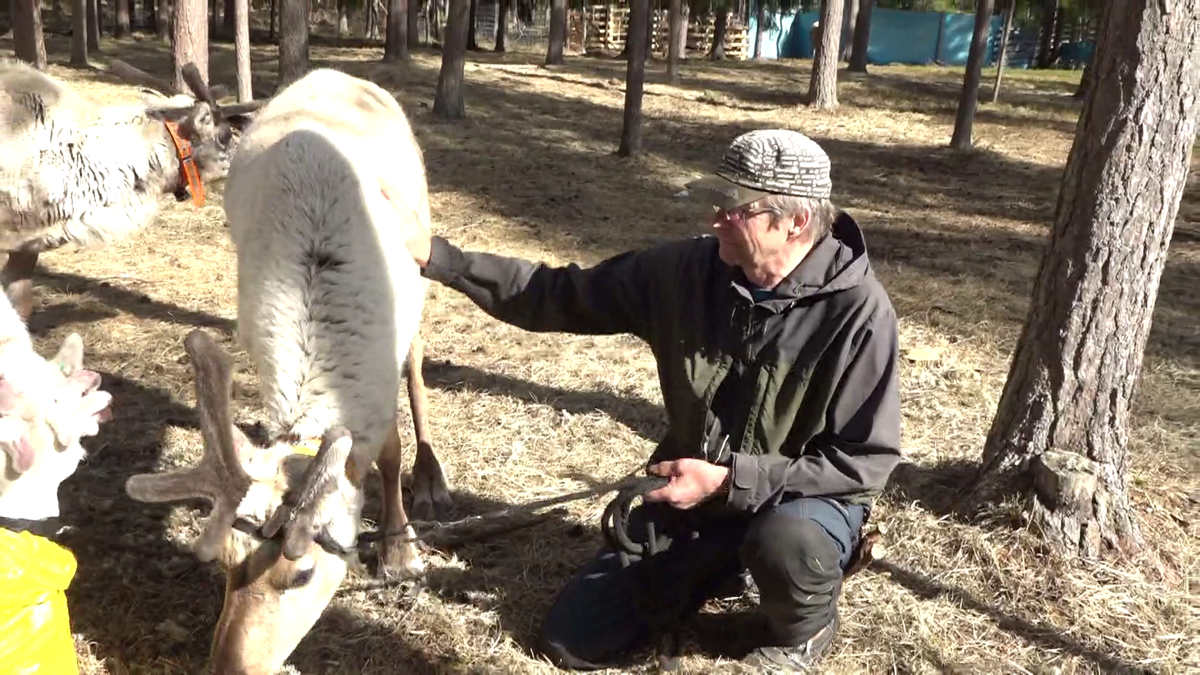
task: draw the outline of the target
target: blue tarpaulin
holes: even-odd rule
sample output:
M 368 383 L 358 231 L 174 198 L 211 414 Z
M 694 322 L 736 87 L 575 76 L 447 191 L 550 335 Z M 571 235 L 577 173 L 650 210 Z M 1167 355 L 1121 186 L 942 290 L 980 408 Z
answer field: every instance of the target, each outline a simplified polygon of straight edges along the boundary
M 913 11 L 875 8 L 872 13 L 872 21 L 868 50 L 868 64 L 927 64 L 937 62 L 950 65 L 965 65 L 968 58 L 974 23 L 974 15 L 965 13 Z M 805 12 L 769 15 L 767 28 L 764 32 L 761 56 L 768 59 L 783 58 L 813 58 L 812 25 L 819 19 L 819 11 Z M 993 63 L 1003 28 L 1003 18 L 997 15 L 992 17 L 984 63 L 988 67 Z M 751 51 L 756 33 L 756 13 L 751 12 L 749 30 Z

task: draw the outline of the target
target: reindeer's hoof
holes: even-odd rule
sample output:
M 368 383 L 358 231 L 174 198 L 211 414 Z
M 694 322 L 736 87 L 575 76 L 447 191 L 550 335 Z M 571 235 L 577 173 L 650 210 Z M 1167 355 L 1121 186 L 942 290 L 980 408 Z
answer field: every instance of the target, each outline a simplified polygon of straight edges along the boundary
M 454 503 L 448 492 L 444 491 L 431 490 L 422 492 L 415 492 L 413 496 L 412 512 L 414 519 L 424 521 L 448 521 L 453 513 Z
M 391 578 L 418 578 L 424 575 L 425 565 L 416 541 L 403 541 L 401 536 L 391 541 L 385 539 L 381 542 L 379 571 L 381 575 Z M 410 539 L 415 539 L 415 534 L 411 527 L 406 527 L 406 536 Z

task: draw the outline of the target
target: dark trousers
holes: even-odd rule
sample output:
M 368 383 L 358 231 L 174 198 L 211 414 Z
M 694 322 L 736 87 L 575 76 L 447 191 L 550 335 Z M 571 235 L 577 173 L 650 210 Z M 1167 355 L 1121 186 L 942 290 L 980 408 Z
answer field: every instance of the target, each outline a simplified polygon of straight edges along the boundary
M 666 549 L 623 566 L 615 552 L 605 548 L 583 566 L 560 592 L 544 618 L 538 648 L 559 667 L 582 669 L 606 667 L 644 644 L 650 633 L 646 619 L 662 609 L 681 608 L 690 615 L 744 570 L 749 571 L 760 591 L 760 609 L 772 631 L 763 644 L 792 645 L 806 641 L 832 620 L 842 583 L 842 569 L 847 565 L 865 519 L 865 508 L 824 498 L 796 498 L 750 516 L 736 514 L 705 518 L 658 504 L 642 505 L 631 511 L 629 528 L 631 536 L 644 530 L 646 520 L 673 522 L 660 527 L 671 536 Z

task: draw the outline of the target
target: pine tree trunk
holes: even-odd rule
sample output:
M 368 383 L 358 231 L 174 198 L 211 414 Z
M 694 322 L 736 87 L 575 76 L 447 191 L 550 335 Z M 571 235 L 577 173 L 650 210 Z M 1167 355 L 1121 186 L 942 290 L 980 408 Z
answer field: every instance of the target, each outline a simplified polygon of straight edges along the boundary
M 116 0 L 115 5 L 115 17 L 114 36 L 120 38 L 128 37 L 131 35 L 130 6 L 130 0 Z
M 172 16 L 174 11 L 174 5 L 176 0 L 157 0 L 158 4 L 157 9 L 156 32 L 160 40 L 165 42 L 170 41 Z M 83 7 L 83 4 L 77 2 L 77 6 Z
M 14 49 L 17 58 L 30 64 L 40 70 L 46 70 L 47 61 L 40 7 L 40 0 L 15 0 L 12 6 Z
M 1037 61 L 1037 68 L 1048 68 L 1051 62 L 1051 58 L 1054 50 L 1053 41 L 1054 32 L 1059 3 L 1058 0 L 1043 0 L 1043 7 L 1041 33 Z
M 408 17 L 406 26 L 407 36 L 406 44 L 410 51 L 421 44 L 421 39 L 419 29 L 419 24 L 421 5 L 420 0 L 408 0 L 407 7 L 407 15 Z
M 1083 71 L 1079 85 L 1073 95 L 1074 98 L 1082 98 L 1086 95 L 1087 91 L 1091 84 L 1094 70 L 1093 66 L 1095 59 L 1093 54 L 1093 60 L 1086 64 Z
M 469 10 L 469 0 L 450 0 L 442 54 L 442 59 L 438 82 L 436 88 L 433 112 L 437 116 L 449 119 L 457 119 L 465 117 L 464 91 L 463 80 Z
M 280 0 L 279 21 L 279 71 L 277 91 L 281 90 L 304 75 L 308 69 L 309 55 L 309 20 L 308 0 Z
M 758 0 L 756 12 L 756 26 L 752 59 L 757 60 L 761 59 L 762 49 L 762 43 L 765 33 L 764 25 L 766 21 L 767 14 L 765 5 L 762 0 Z
M 238 102 L 247 102 L 253 99 L 249 33 L 249 0 L 235 0 L 233 9 L 237 97 Z
M 997 61 L 997 70 L 991 95 L 990 102 L 994 103 L 998 102 L 1002 79 L 1007 60 L 1007 52 L 1009 41 L 1015 10 L 1016 0 L 1008 0 L 1006 8 L 1005 15 Z
M 172 86 L 179 91 L 190 91 L 181 74 L 182 67 L 190 63 L 194 63 L 204 81 L 208 82 L 208 32 L 207 9 L 205 0 L 176 0 L 172 42 L 173 66 Z
M 480 51 L 476 36 L 477 24 L 478 0 L 470 0 L 468 28 L 467 50 L 472 51 Z
M 407 3 L 414 0 L 388 0 L 388 8 L 386 24 L 386 40 L 383 61 L 401 61 L 410 59 L 407 42 Z
M 235 5 L 238 0 L 225 0 L 222 16 L 222 36 L 226 38 L 232 38 L 236 40 L 236 9 Z
M 71 66 L 84 67 L 89 65 L 86 36 L 87 32 L 87 5 L 91 0 L 74 0 L 72 8 L 72 18 L 71 55 L 70 62 Z
M 86 5 L 87 19 L 87 35 L 88 49 L 93 52 L 99 52 L 99 40 L 100 30 L 98 0 L 88 0 Z
M 853 42 L 853 36 L 855 32 L 860 8 L 859 4 L 859 0 L 845 0 L 846 3 L 844 9 L 843 28 L 840 40 L 840 53 L 839 60 L 849 60 Z
M 348 0 L 337 0 L 338 18 L 338 37 L 342 39 L 350 37 L 349 18 L 349 7 Z
M 549 32 L 548 49 L 546 60 L 546 65 L 558 65 L 564 62 L 563 55 L 566 37 L 566 15 L 567 11 L 566 0 L 551 0 L 551 8 Z
M 279 0 L 270 0 L 269 13 L 269 21 L 268 40 L 274 42 L 277 36 L 278 16 L 278 10 Z
M 725 57 L 725 43 L 729 11 L 723 8 L 716 11 L 713 42 L 709 54 L 711 60 L 723 60 Z
M 824 0 L 820 22 L 820 41 L 815 54 L 811 75 L 807 102 L 809 106 L 823 110 L 831 110 L 838 107 L 837 86 L 837 77 L 840 31 L 837 27 L 841 25 L 843 6 L 842 0 Z
M 1126 458 L 1130 407 L 1140 372 L 1159 284 L 1188 172 L 1200 103 L 1200 71 L 1193 60 L 1200 45 L 1200 0 L 1163 3 L 1151 0 L 1109 0 L 1099 33 L 1094 87 L 1084 103 L 1067 165 L 1046 254 L 1039 267 L 1028 314 L 1013 356 L 1011 368 L 984 450 L 983 467 L 966 508 L 975 508 L 1012 494 L 1027 495 L 1026 510 L 1032 526 L 1056 549 L 1089 555 L 1138 549 L 1143 541 L 1128 499 Z
M 872 10 L 876 0 L 863 0 L 857 17 L 853 39 L 854 42 L 848 69 L 850 72 L 867 73 Z
M 623 125 L 618 155 L 624 157 L 636 157 L 642 150 L 642 107 L 645 67 L 645 35 L 648 28 L 648 14 L 649 0 L 631 0 L 628 28 L 626 42 L 628 49 L 626 85 Z
M 957 150 L 966 150 L 972 148 L 972 128 L 978 101 L 978 91 L 981 79 L 982 66 L 993 9 L 993 0 L 977 0 L 975 22 L 971 44 L 951 142 L 951 147 Z
M 682 47 L 679 35 L 683 25 L 682 6 L 682 0 L 669 0 L 668 11 L 668 57 L 667 72 L 669 81 L 673 84 L 678 82 L 680 69 L 680 59 Z
M 496 34 L 495 32 L 494 49 L 495 52 L 506 52 L 506 47 L 507 26 L 508 22 L 510 0 L 498 0 L 497 5 Z

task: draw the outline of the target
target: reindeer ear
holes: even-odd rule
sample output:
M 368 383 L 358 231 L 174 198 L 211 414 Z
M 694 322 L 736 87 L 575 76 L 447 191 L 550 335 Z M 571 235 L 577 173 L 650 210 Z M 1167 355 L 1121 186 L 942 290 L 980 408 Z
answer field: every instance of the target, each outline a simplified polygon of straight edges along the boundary
M 82 366 L 84 347 L 81 337 L 76 333 L 71 333 L 63 342 L 58 352 L 49 362 L 60 370 L 65 377 L 70 377 L 80 370 Z

